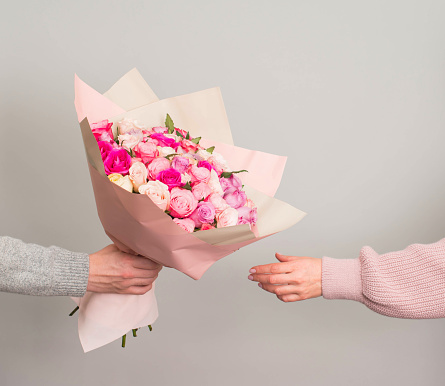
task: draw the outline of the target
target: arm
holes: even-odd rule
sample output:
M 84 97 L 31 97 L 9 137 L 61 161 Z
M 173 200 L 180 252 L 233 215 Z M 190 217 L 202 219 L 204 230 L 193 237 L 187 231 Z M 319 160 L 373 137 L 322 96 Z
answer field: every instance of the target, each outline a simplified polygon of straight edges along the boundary
M 361 250 L 359 259 L 349 260 L 338 260 L 327 257 L 323 258 L 322 271 L 323 297 L 327 299 L 347 299 L 359 301 L 375 312 L 391 317 L 423 319 L 428 318 L 445 318 L 445 238 L 435 243 L 426 245 L 422 244 L 414 244 L 401 251 L 388 253 L 380 255 L 369 247 L 365 247 Z
M 121 251 L 114 245 L 110 245 L 99 251 L 92 254 L 70 252 L 64 249 L 54 246 L 47 248 L 33 244 L 27 244 L 19 240 L 8 237 L 0 237 L 0 291 L 31 295 L 75 296 L 80 297 L 84 295 L 86 291 L 105 293 L 134 294 L 143 294 L 150 290 L 162 267 L 158 264 L 146 258 L 125 253 Z
M 379 255 L 369 247 L 362 248 L 359 259 L 342 259 L 301 257 L 276 255 L 282 263 L 271 264 L 253 267 L 249 279 L 259 282 L 260 287 L 277 295 L 280 300 L 290 302 L 322 296 L 327 299 L 347 299 L 361 302 L 374 311 L 387 316 L 402 318 L 445 318 L 445 238 L 436 243 L 427 245 L 414 244 L 401 251 Z
M 8 237 L 0 237 L 0 291 L 32 295 L 52 295 L 83 296 L 86 290 L 89 271 L 89 254 L 72 252 L 54 246 L 47 248 L 33 244 L 27 244 L 19 240 Z

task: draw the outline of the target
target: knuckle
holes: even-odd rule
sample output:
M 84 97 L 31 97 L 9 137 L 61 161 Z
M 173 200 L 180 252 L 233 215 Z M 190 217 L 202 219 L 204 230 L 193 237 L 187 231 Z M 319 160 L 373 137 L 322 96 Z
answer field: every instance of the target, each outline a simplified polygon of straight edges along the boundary
M 127 269 L 122 272 L 122 278 L 126 279 L 130 279 L 134 278 L 134 275 L 132 271 Z
M 278 273 L 279 271 L 279 266 L 277 265 L 272 265 L 270 268 L 270 272 L 273 273 Z
M 272 275 L 271 274 L 268 278 L 268 282 L 271 284 L 276 284 L 277 280 L 276 281 L 276 276 Z

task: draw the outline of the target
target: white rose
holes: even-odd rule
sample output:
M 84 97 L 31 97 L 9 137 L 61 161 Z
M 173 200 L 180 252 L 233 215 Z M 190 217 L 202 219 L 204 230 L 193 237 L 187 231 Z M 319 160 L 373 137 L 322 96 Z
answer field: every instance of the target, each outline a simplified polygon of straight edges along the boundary
M 160 157 L 165 157 L 171 154 L 175 154 L 176 153 L 174 149 L 170 147 L 165 147 L 157 146 L 157 147 L 159 154 Z
M 198 156 L 205 160 L 206 160 L 211 156 L 213 155 L 206 150 L 200 149 L 199 149 L 197 153 L 195 154 Z
M 208 184 L 213 193 L 216 193 L 222 196 L 224 193 L 224 192 L 221 186 L 219 178 L 215 170 L 213 168 L 210 173 L 210 178 Z
M 227 162 L 221 154 L 214 151 L 211 155 L 211 157 L 209 157 L 222 167 L 225 172 L 227 171 L 230 172 L 231 170 L 229 167 Z
M 181 183 L 186 184 L 190 182 L 191 182 L 191 176 L 189 174 L 185 173 L 183 174 L 181 174 Z
M 118 138 L 119 144 L 125 149 L 129 151 L 135 147 L 137 145 L 143 140 L 143 134 L 141 130 L 133 130 L 123 134 L 119 135 Z
M 133 130 L 137 131 L 141 131 L 145 129 L 145 126 L 141 125 L 139 125 L 137 121 L 133 121 L 133 120 L 129 118 L 126 118 L 119 122 L 118 123 L 119 134 L 125 134 Z

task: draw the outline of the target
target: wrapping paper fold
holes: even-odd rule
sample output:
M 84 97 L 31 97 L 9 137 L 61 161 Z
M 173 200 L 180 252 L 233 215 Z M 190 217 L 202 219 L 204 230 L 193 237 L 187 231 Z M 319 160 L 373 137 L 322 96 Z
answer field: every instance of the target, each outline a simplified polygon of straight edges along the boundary
M 119 248 L 150 258 L 165 266 L 174 268 L 195 279 L 199 279 L 212 264 L 242 247 L 290 227 L 302 219 L 305 213 L 273 197 L 279 185 L 287 158 L 234 146 L 231 133 L 220 90 L 215 88 L 163 100 L 159 100 L 137 71 L 133 69 L 123 77 L 103 96 L 75 76 L 75 104 L 80 124 L 99 217 L 106 233 Z M 132 118 L 149 127 L 162 126 L 167 113 L 171 115 L 177 127 L 189 130 L 192 136 L 202 136 L 201 142 L 206 147 L 214 146 L 235 170 L 246 169 L 250 173 L 244 173 L 242 177 L 246 192 L 258 207 L 258 223 L 251 231 L 249 225 L 239 225 L 231 227 L 188 233 L 174 223 L 171 218 L 155 205 L 148 196 L 130 193 L 109 181 L 105 174 L 99 148 L 88 124 L 105 119 L 111 120 L 115 131 L 117 122 L 125 118 Z M 79 323 L 79 336 L 85 352 L 102 346 L 120 337 L 131 329 L 153 324 L 158 315 L 154 289 L 141 296 L 131 295 L 87 294 L 82 298 L 74 299 L 80 308 Z

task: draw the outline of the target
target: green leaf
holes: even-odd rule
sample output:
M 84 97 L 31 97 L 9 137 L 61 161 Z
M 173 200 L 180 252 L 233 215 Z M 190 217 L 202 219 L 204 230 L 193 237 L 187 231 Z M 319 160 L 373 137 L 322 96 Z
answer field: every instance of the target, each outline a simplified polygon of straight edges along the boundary
M 165 158 L 170 160 L 170 158 L 180 154 L 176 153 L 173 153 L 171 154 L 170 154 L 166 156 L 165 157 Z
M 183 189 L 192 190 L 192 188 L 190 184 L 190 182 L 188 182 L 182 187 Z
M 183 134 L 182 134 L 178 131 L 176 129 L 176 135 L 181 137 L 184 138 Z
M 168 129 L 168 133 L 171 134 L 173 133 L 175 129 L 173 121 L 169 114 L 167 114 L 165 122 L 165 125 Z
M 206 151 L 210 153 L 211 154 L 212 154 L 215 148 L 215 146 L 213 146 L 206 149 Z
M 190 139 L 190 134 L 188 131 L 186 137 L 187 140 Z
M 201 139 L 201 137 L 197 137 L 193 139 L 190 141 L 196 144 L 199 144 L 199 142 Z
M 223 172 L 221 175 L 221 177 L 226 178 L 230 178 L 232 175 L 233 174 L 244 172 L 249 172 L 246 170 L 242 170 L 238 171 L 228 172 Z

